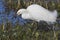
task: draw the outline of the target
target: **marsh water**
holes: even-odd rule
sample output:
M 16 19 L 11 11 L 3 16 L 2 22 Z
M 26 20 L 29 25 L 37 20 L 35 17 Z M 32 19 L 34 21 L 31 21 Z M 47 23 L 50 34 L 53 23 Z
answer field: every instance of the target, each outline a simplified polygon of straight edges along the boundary
M 16 11 L 15 13 L 14 9 L 12 9 L 8 11 L 5 10 L 9 10 L 5 7 L 7 6 L 4 6 L 5 4 L 3 0 L 0 0 L 0 24 L 4 23 L 5 25 L 7 22 L 11 22 L 13 26 L 14 25 L 18 22 L 20 25 L 25 25 L 23 24 L 27 22 L 23 19 L 17 16 Z

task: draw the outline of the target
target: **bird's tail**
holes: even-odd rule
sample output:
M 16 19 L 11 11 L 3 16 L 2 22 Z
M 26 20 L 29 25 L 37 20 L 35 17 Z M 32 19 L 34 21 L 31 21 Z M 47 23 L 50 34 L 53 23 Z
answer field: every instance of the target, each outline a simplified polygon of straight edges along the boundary
M 57 10 L 54 10 L 52 13 L 56 18 L 58 14 L 57 15 Z

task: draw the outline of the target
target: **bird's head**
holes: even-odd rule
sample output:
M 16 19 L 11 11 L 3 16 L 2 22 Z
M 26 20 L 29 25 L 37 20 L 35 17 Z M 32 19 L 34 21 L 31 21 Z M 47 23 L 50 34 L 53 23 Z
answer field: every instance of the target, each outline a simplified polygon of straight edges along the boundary
M 19 11 L 18 9 L 17 15 L 24 19 L 26 19 L 30 18 L 30 17 L 27 10 L 25 9 L 20 9 Z
M 20 9 L 17 11 L 17 15 L 25 14 L 26 13 L 26 9 Z

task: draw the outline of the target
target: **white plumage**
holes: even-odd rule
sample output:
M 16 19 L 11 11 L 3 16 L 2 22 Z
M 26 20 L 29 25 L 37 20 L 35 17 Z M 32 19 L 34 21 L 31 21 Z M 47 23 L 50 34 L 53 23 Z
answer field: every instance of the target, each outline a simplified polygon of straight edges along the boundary
M 21 17 L 24 19 L 27 19 L 34 20 L 38 22 L 42 21 L 46 21 L 48 23 L 52 23 L 56 22 L 57 16 L 57 11 L 56 10 L 52 11 L 50 11 L 46 9 L 41 6 L 36 4 L 33 4 L 29 6 L 25 9 L 19 9 L 17 13 L 19 16 L 21 13 Z

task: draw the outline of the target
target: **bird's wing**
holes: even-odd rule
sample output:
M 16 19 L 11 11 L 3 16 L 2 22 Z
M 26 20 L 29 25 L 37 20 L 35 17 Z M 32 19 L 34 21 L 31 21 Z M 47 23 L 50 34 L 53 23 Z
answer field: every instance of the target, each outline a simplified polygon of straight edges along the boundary
M 50 13 L 50 11 L 41 6 L 36 4 L 33 4 L 29 6 L 28 5 L 27 10 L 34 13 L 39 12 L 42 14 L 43 12 L 43 14 L 46 13 Z
M 54 22 L 55 16 L 54 18 L 53 14 L 50 14 L 52 13 L 48 10 L 39 5 L 34 5 L 36 4 L 32 5 L 31 5 L 27 7 L 27 9 L 29 12 L 31 16 L 31 18 L 32 16 L 34 20 L 41 20 L 49 21 L 53 20 Z M 47 19 L 48 19 L 49 20 L 47 20 Z

